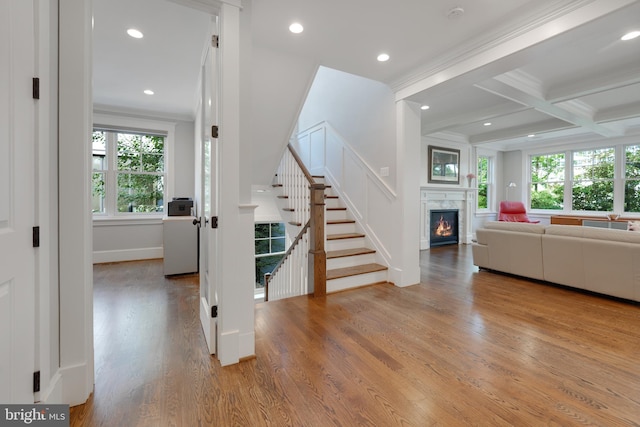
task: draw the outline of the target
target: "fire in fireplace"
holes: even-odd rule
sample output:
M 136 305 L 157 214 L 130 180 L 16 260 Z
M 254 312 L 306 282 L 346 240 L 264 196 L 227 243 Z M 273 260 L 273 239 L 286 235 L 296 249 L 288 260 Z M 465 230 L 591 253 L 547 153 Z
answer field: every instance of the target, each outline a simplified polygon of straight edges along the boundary
M 450 209 L 448 210 L 430 210 L 430 247 L 454 244 L 458 244 L 458 209 Z

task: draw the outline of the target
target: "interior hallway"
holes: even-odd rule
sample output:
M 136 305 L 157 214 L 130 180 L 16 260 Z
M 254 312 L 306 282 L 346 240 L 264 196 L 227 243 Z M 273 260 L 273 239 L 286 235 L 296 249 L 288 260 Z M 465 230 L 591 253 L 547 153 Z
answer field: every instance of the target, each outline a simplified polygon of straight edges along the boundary
M 160 260 L 94 266 L 95 355 L 96 389 L 88 403 L 71 409 L 71 426 L 329 426 L 333 425 L 412 426 L 528 426 L 551 425 L 640 426 L 640 306 L 482 271 L 472 266 L 470 245 L 443 247 L 421 252 L 422 284 L 403 289 L 383 284 L 344 292 L 317 299 L 302 297 L 256 305 L 256 359 L 223 368 L 208 355 L 198 319 L 197 275 L 165 279 Z

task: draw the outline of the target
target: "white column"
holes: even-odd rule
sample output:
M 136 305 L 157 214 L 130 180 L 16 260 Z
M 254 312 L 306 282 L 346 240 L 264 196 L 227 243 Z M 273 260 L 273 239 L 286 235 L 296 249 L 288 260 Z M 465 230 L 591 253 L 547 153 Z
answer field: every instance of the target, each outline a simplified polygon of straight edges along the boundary
M 93 389 L 93 306 L 91 210 L 91 158 L 90 145 L 92 125 L 92 99 L 91 84 L 92 42 L 91 31 L 92 13 L 91 0 L 64 0 L 59 3 L 59 206 L 59 251 L 60 303 L 60 364 L 61 368 L 63 401 L 72 405 L 84 403 Z
M 243 357 L 253 356 L 255 352 L 253 287 L 254 289 L 253 207 L 241 205 L 241 196 L 240 129 L 240 83 L 242 74 L 240 68 L 240 11 L 237 6 L 223 3 L 220 12 L 220 115 L 220 211 L 219 226 L 221 250 L 219 263 L 220 269 L 220 280 L 218 330 L 218 358 L 223 366 L 236 363 Z
M 395 229 L 390 273 L 391 281 L 398 286 L 408 286 L 420 283 L 420 267 L 419 262 L 420 240 L 420 181 L 419 177 L 420 169 L 420 148 L 421 144 L 420 129 L 420 110 L 417 104 L 405 101 L 398 101 L 396 105 L 397 147 L 397 165 L 396 169 L 397 197 L 393 207 L 393 216 L 389 226 Z

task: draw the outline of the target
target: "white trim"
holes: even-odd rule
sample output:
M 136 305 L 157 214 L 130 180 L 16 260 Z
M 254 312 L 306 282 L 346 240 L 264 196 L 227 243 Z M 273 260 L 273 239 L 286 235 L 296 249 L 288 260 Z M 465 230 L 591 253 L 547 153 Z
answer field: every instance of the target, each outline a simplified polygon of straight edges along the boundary
M 93 221 L 93 227 L 125 226 L 155 225 L 161 225 L 163 222 L 163 216 L 143 217 L 132 217 L 128 216 L 124 217 L 111 217 L 103 216 L 105 217 L 94 216 Z
M 93 251 L 93 264 L 114 262 L 131 261 L 135 260 L 154 259 L 163 258 L 164 254 L 163 251 L 163 247 L 154 247 L 150 248 L 123 249 L 119 250 Z

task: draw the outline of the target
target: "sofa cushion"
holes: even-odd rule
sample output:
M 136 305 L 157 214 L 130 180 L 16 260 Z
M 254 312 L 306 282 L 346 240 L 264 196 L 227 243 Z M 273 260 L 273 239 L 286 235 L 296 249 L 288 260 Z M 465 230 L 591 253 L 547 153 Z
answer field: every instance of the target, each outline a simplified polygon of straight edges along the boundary
M 484 228 L 491 229 L 506 231 L 510 231 L 526 233 L 540 234 L 544 234 L 545 230 L 545 225 L 539 224 L 516 222 L 493 221 L 489 221 L 484 223 Z
M 640 233 L 635 233 L 622 230 L 579 226 L 559 225 L 550 225 L 546 227 L 545 234 L 550 235 L 585 238 L 591 239 L 612 241 L 624 243 L 635 243 L 640 244 Z

